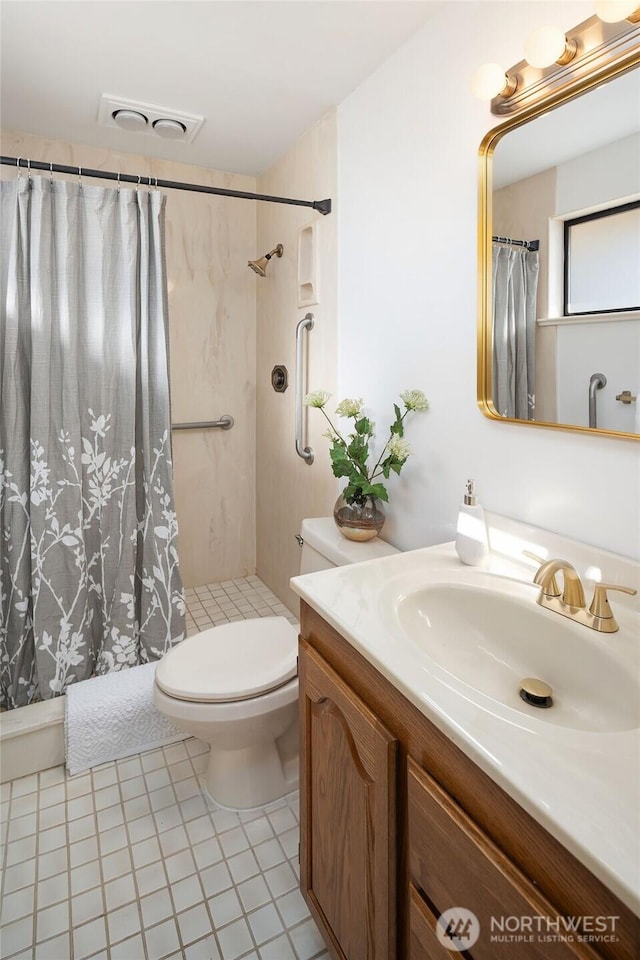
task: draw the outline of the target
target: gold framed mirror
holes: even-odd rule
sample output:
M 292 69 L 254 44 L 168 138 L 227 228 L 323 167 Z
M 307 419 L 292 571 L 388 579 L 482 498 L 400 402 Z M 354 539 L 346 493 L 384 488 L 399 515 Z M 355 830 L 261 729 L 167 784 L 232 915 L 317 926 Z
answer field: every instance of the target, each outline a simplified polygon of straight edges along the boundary
M 639 44 L 590 76 L 582 71 L 577 79 L 488 132 L 480 147 L 479 236 L 478 402 L 484 416 L 497 420 L 640 440 L 640 48 Z

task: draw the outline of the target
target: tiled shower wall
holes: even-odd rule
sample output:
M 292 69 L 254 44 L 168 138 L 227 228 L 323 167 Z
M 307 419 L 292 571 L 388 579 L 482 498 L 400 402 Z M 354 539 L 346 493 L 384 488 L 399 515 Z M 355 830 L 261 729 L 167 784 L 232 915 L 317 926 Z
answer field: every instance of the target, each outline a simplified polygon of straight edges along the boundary
M 315 326 L 306 336 L 306 360 L 301 371 L 305 390 L 323 389 L 335 394 L 337 359 L 337 142 L 336 111 L 330 111 L 308 132 L 257 182 L 260 192 L 316 200 L 331 198 L 334 212 L 326 216 L 307 208 L 262 204 L 258 211 L 258 245 L 262 253 L 280 243 L 284 245 L 283 259 L 271 261 L 267 279 L 259 281 L 257 307 L 257 498 L 256 502 L 257 574 L 291 610 L 298 611 L 298 600 L 289 587 L 289 579 L 300 571 L 300 550 L 295 538 L 305 517 L 330 516 L 339 489 L 331 473 L 327 441 L 323 436 L 327 426 L 318 410 L 305 411 L 307 430 L 305 442 L 315 450 L 315 460 L 309 467 L 295 452 L 295 328 L 309 310 L 314 316 Z M 319 294 L 318 303 L 302 306 L 298 303 L 298 237 L 300 228 L 313 222 L 317 223 L 317 277 Z M 289 386 L 285 393 L 275 393 L 271 385 L 271 371 L 275 364 L 285 364 L 289 372 Z

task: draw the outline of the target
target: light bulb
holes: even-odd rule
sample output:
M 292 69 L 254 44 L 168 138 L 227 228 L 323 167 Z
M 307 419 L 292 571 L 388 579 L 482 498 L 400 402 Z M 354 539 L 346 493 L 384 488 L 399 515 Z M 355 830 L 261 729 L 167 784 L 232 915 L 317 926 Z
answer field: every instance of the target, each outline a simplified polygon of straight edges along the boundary
M 530 65 L 539 68 L 544 68 L 560 61 L 567 62 L 567 39 L 563 31 L 558 27 L 547 25 L 534 30 L 525 40 L 525 58 Z M 575 54 L 575 44 L 572 55 L 569 59 Z
M 638 8 L 638 4 L 637 0 L 595 0 L 595 7 L 597 16 L 604 22 L 613 23 L 621 21 L 631 17 Z
M 173 140 L 182 138 L 186 131 L 185 125 L 179 121 L 167 118 L 162 118 L 154 121 L 153 126 L 154 132 L 165 139 L 169 139 Z
M 112 117 L 117 125 L 126 130 L 133 131 L 139 131 L 145 128 L 148 123 L 147 117 L 138 111 L 126 109 L 119 109 L 112 112 Z
M 473 75 L 471 82 L 472 91 L 474 96 L 481 100 L 490 100 L 507 89 L 509 86 L 509 79 L 506 74 L 504 68 L 497 64 L 493 63 L 487 63 L 478 68 Z

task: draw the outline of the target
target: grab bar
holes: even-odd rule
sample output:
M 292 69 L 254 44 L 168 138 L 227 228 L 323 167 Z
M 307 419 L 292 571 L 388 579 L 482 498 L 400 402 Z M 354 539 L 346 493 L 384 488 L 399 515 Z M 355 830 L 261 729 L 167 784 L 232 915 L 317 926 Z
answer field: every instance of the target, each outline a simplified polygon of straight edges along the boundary
M 590 377 L 589 390 L 589 428 L 597 428 L 597 409 L 596 390 L 602 389 L 607 383 L 607 379 L 605 375 L 600 373 L 595 373 Z
M 199 429 L 220 428 L 224 430 L 230 430 L 234 425 L 234 420 L 232 416 L 228 415 L 222 415 L 219 420 L 211 421 L 188 422 L 172 424 L 172 430 L 186 430 Z
M 303 446 L 303 377 L 302 373 L 303 359 L 303 344 L 302 333 L 304 329 L 312 330 L 314 323 L 313 313 L 307 313 L 304 318 L 299 321 L 296 328 L 296 388 L 295 399 L 296 403 L 295 416 L 295 445 L 297 454 L 309 465 L 313 464 L 314 452 L 309 446 Z

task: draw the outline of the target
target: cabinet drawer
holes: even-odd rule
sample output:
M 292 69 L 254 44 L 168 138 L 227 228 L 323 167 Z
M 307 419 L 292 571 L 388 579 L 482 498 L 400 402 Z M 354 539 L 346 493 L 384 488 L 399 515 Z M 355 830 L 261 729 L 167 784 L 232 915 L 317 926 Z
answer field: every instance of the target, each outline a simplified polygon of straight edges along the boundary
M 586 944 L 556 940 L 557 933 L 544 924 L 538 929 L 539 917 L 557 918 L 557 912 L 541 893 L 426 772 L 409 758 L 408 781 L 409 825 L 409 864 L 411 881 L 423 891 L 439 913 L 453 907 L 463 907 L 472 911 L 480 921 L 480 935 L 469 954 L 476 960 L 513 960 L 514 954 L 521 960 L 569 960 L 576 957 L 594 958 L 598 955 Z M 509 918 L 509 928 L 499 928 Z
M 413 885 L 409 883 L 409 923 L 410 933 L 409 960 L 451 960 L 453 954 L 446 949 L 439 941 L 435 932 L 437 920 L 419 893 Z

